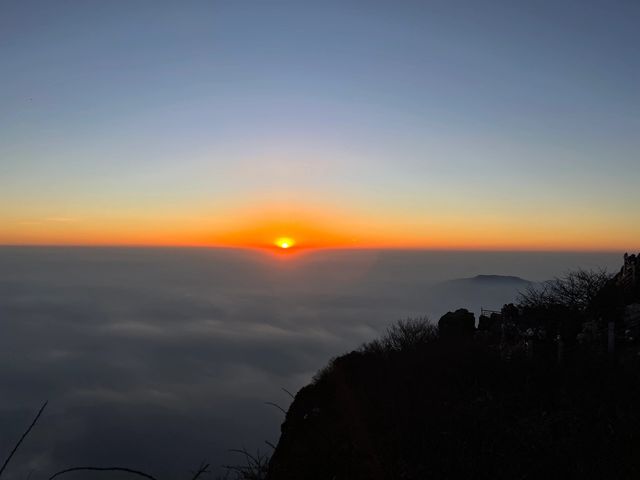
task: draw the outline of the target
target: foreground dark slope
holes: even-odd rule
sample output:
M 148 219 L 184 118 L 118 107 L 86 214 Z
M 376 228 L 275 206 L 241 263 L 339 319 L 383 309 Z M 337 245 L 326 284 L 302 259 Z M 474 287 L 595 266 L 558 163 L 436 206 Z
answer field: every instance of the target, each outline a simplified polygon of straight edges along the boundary
M 586 308 L 570 308 L 565 305 L 545 305 L 541 308 L 506 306 L 501 316 L 483 324 L 501 328 L 476 332 L 471 315 L 461 311 L 442 319 L 438 330 L 421 321 L 403 323 L 391 328 L 386 338 L 334 360 L 313 382 L 298 393 L 283 424 L 281 438 L 270 464 L 268 479 L 312 479 L 533 478 L 638 478 L 640 471 L 640 363 L 628 316 L 639 299 L 637 279 L 629 280 L 622 270 Z M 607 350 L 606 332 L 611 321 L 615 327 L 617 346 L 615 354 Z

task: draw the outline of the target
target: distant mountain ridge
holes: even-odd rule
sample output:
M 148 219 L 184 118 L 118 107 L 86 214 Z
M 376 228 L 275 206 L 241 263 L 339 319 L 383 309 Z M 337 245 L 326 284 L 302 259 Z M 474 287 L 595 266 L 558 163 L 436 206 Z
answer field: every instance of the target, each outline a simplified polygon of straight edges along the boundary
M 490 285 L 501 284 L 499 285 L 508 284 L 514 284 L 527 285 L 535 283 L 517 276 L 489 274 L 480 274 L 473 277 L 461 278 L 449 280 L 442 283 L 470 283 Z
M 441 314 L 461 306 L 469 309 L 479 315 L 482 308 L 496 309 L 505 304 L 512 303 L 516 301 L 520 293 L 536 283 L 517 276 L 492 274 L 480 274 L 472 277 L 452 279 L 441 282 L 433 286 L 428 293 L 428 303 Z

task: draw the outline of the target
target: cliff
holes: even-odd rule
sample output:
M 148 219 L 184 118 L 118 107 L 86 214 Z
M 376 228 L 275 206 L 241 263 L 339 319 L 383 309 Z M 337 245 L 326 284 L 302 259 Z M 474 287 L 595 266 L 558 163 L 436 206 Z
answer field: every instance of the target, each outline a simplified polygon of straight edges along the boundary
M 497 479 L 532 478 L 637 478 L 640 472 L 640 367 L 637 354 L 640 348 L 634 341 L 621 342 L 618 349 L 632 351 L 633 355 L 614 357 L 601 348 L 602 336 L 593 335 L 591 343 L 580 337 L 590 321 L 603 327 L 597 315 L 607 307 L 620 312 L 618 302 L 632 306 L 638 276 L 627 266 L 627 256 L 624 269 L 604 286 L 610 293 L 580 310 L 558 305 L 543 305 L 539 309 L 509 305 L 494 320 L 498 329 L 475 331 L 472 316 L 466 309 L 447 314 L 436 328 L 424 321 L 402 322 L 390 328 L 385 337 L 332 361 L 308 386 L 299 391 L 283 422 L 280 440 L 269 465 L 268 480 L 319 479 L 350 480 L 450 478 Z M 508 336 L 503 325 L 514 327 Z M 570 329 L 563 325 L 563 319 L 569 319 Z M 545 331 L 536 337 L 531 331 Z

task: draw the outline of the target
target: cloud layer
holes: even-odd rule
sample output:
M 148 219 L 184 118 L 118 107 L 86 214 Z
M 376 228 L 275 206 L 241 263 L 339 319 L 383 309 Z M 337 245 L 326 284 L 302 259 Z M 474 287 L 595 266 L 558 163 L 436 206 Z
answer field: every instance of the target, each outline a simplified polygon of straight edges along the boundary
M 496 307 L 515 296 L 514 288 L 492 292 L 485 305 L 465 305 L 454 289 L 443 293 L 441 281 L 487 273 L 521 276 L 540 281 L 577 266 L 617 266 L 620 256 L 612 254 L 454 253 L 433 252 L 335 251 L 280 258 L 255 252 L 208 249 L 138 249 L 0 248 L 0 430 L 0 452 L 8 451 L 42 401 L 51 400 L 46 415 L 13 462 L 9 478 L 22 478 L 32 470 L 34 479 L 75 464 L 119 464 L 167 476 L 185 474 L 204 459 L 216 465 L 236 460 L 227 450 L 243 446 L 268 450 L 263 441 L 277 442 L 282 413 L 263 402 L 272 401 L 286 407 L 290 400 L 281 388 L 297 391 L 332 357 L 377 336 L 391 321 L 410 316 L 427 315 L 435 320 L 448 309 L 460 306 L 474 309 Z

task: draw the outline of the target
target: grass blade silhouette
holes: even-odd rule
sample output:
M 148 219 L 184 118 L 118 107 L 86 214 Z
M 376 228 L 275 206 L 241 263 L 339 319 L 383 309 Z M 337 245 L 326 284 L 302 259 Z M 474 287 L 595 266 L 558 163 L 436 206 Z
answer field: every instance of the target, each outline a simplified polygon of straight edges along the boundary
M 134 474 L 148 479 L 149 480 L 157 480 L 156 478 L 144 472 L 136 470 L 123 467 L 92 467 L 86 466 L 84 467 L 74 467 L 59 471 L 52 475 L 48 480 L 52 480 L 57 477 L 69 473 L 79 471 L 115 471 Z
M 24 440 L 28 435 L 39 419 L 48 403 L 48 401 L 45 401 L 30 425 L 27 429 L 22 435 L 0 468 L 0 475 L 1 477 L 10 461 Z

